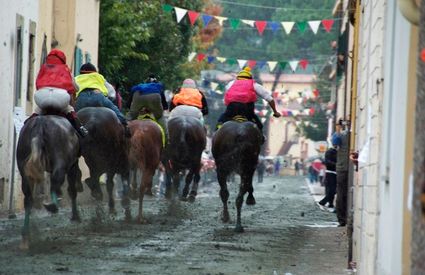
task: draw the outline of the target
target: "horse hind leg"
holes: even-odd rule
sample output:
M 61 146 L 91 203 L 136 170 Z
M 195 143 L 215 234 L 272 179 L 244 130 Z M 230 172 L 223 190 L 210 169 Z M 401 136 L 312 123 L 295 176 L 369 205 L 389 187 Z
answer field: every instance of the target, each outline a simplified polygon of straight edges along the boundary
M 121 174 L 121 176 L 123 181 L 122 182 L 123 192 L 121 200 L 121 204 L 124 209 L 125 219 L 126 222 L 130 222 L 132 218 L 131 213 L 130 207 L 130 203 L 129 192 L 130 194 L 129 172 L 128 172 Z
M 143 203 L 144 195 L 146 194 L 147 190 L 148 189 L 152 187 L 152 179 L 155 172 L 155 169 L 151 170 L 146 169 L 143 173 L 141 182 L 140 186 L 139 199 L 139 211 L 137 219 L 138 224 L 139 223 L 146 223 L 146 221 L 143 217 Z
M 253 194 L 254 190 L 252 184 L 253 175 L 249 176 L 251 177 L 248 177 L 246 182 L 245 182 L 248 194 L 246 201 L 246 204 L 249 205 L 255 205 L 256 203 L 256 201 Z
M 194 173 L 191 171 L 189 171 L 185 178 L 185 185 L 182 191 L 182 195 L 181 198 L 182 200 L 186 200 L 187 196 L 189 192 L 189 188 L 194 176 Z
M 108 194 L 108 198 L 109 214 L 114 215 L 116 215 L 115 205 L 113 193 L 114 186 L 114 182 L 113 179 L 115 174 L 113 173 L 107 173 L 107 178 L 106 185 Z
M 249 181 L 250 177 L 252 181 L 252 176 L 241 175 L 241 182 L 239 192 L 236 199 L 237 217 L 236 225 L 235 227 L 235 231 L 240 233 L 244 232 L 244 228 L 242 227 L 241 220 L 241 211 L 245 193 L 248 192 Z
M 194 202 L 196 197 L 199 184 L 200 180 L 200 170 L 199 168 L 197 172 L 195 172 L 195 173 L 193 182 L 189 196 L 188 200 L 190 201 L 188 202 Z
M 91 191 L 91 196 L 97 200 L 98 201 L 102 201 L 103 199 L 103 194 L 100 186 L 99 181 L 100 174 L 90 171 L 90 177 L 86 179 L 85 178 L 85 182 L 90 189 Z
M 25 214 L 24 223 L 21 234 L 22 234 L 22 239 L 20 245 L 20 249 L 24 250 L 28 250 L 29 249 L 30 227 L 30 216 L 33 202 L 32 191 L 34 184 L 29 181 L 24 175 L 22 178 L 22 190 L 24 194 L 24 202 Z
M 71 221 L 81 221 L 78 211 L 76 199 L 78 190 L 77 183 L 78 180 L 81 175 L 81 171 L 78 166 L 78 162 L 76 162 L 71 168 L 67 175 L 68 183 L 68 193 L 71 199 L 72 205 L 72 212 Z
M 224 223 L 230 222 L 230 218 L 228 210 L 228 206 L 227 204 L 229 196 L 229 192 L 227 188 L 227 175 L 223 172 L 218 169 L 217 170 L 217 177 L 220 187 L 220 197 L 222 201 L 223 207 L 222 216 L 221 218 Z
M 65 169 L 61 168 L 58 168 L 53 171 L 51 175 L 51 184 L 50 188 L 51 196 L 51 202 L 49 203 L 45 203 L 44 205 L 46 209 L 47 210 L 52 213 L 57 213 L 58 211 L 58 195 L 61 195 L 61 186 L 63 183 L 65 179 Z

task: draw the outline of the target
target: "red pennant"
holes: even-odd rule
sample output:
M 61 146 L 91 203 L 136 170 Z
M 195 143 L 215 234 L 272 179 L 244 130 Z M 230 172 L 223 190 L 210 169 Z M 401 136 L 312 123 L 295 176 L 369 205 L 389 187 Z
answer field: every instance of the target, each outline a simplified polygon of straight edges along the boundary
M 260 35 L 262 35 L 267 25 L 267 21 L 255 21 L 255 25 Z
M 277 98 L 279 94 L 276 90 L 274 93 L 273 91 L 273 98 Z
M 319 92 L 316 88 L 314 91 L 313 89 L 313 93 L 315 97 L 318 97 L 319 96 Z
M 425 61 L 425 50 L 424 48 L 421 52 L 421 59 L 424 63 Z
M 313 116 L 315 112 L 315 109 L 314 108 L 310 108 L 309 112 L 310 116 Z
M 309 62 L 307 61 L 309 60 L 303 59 L 299 61 L 299 63 L 300 67 L 304 70 L 306 69 Z
M 200 62 L 204 59 L 206 55 L 202 53 L 198 53 L 197 58 L 198 61 Z
M 256 63 L 256 61 L 254 60 L 249 60 L 247 63 L 248 67 L 252 68 L 251 69 L 255 67 Z
M 200 14 L 197 12 L 189 10 L 188 13 L 189 19 L 192 26 L 193 26 Z
M 330 32 L 334 23 L 334 20 L 332 19 L 324 19 L 326 20 L 322 20 L 322 23 L 324 27 L 327 32 Z

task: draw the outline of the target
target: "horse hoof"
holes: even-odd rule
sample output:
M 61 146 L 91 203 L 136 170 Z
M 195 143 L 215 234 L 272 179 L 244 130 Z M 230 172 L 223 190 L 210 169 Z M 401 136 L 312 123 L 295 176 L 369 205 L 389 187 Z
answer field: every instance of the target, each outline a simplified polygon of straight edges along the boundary
M 52 203 L 48 204 L 45 203 L 43 204 L 46 210 L 52 213 L 56 213 L 58 212 L 58 208 L 56 204 Z
M 135 189 L 131 189 L 129 192 L 129 198 L 132 200 L 136 200 L 140 197 L 139 196 L 136 190 Z
M 249 205 L 255 205 L 256 203 L 254 196 L 248 196 L 246 200 L 246 204 Z
M 230 220 L 230 218 L 228 214 L 223 214 L 221 218 L 222 222 L 224 223 L 228 223 Z
M 27 251 L 29 250 L 29 241 L 27 237 L 23 237 L 23 239 L 22 239 L 20 244 L 19 247 L 20 250 Z
M 191 203 L 193 203 L 195 200 L 195 196 L 191 195 L 188 197 L 188 201 Z
M 77 223 L 81 222 L 81 219 L 79 215 L 72 215 L 71 219 L 70 220 L 74 222 L 79 222 Z
M 238 233 L 243 233 L 244 232 L 244 228 L 240 225 L 236 225 L 235 229 L 233 230 Z
M 188 198 L 187 198 L 183 196 L 181 196 L 180 199 L 182 201 L 188 201 Z

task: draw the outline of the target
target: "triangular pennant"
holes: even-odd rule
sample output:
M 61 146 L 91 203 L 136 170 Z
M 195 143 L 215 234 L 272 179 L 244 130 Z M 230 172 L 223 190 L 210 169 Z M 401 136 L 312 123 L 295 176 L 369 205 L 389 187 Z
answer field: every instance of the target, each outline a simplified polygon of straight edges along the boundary
M 236 59 L 230 58 L 226 60 L 228 61 L 226 62 L 230 65 L 233 65 L 238 63 L 238 61 Z
M 232 29 L 236 30 L 240 24 L 241 21 L 239 19 L 231 18 L 230 20 L 230 24 L 232 28 Z
M 297 104 L 301 104 L 303 102 L 303 98 L 301 97 L 300 97 L 295 100 L 299 103 Z
M 255 21 L 253 20 L 248 20 L 242 19 L 241 21 L 246 24 L 252 27 L 254 27 L 254 25 Z
M 208 55 L 207 60 L 208 63 L 212 63 L 215 59 L 215 57 L 213 56 L 209 56 Z
M 309 60 L 303 59 L 299 61 L 299 63 L 300 67 L 304 70 L 306 69 L 309 62 L 307 61 Z
M 304 33 L 306 29 L 307 23 L 306 21 L 300 21 L 302 22 L 297 22 L 297 26 L 300 32 L 300 33 Z
M 210 81 L 212 90 L 214 90 L 215 91 L 219 85 L 219 84 L 215 82 L 211 82 Z
M 191 52 L 188 57 L 188 61 L 191 62 L 194 58 L 196 56 L 196 52 Z
M 313 90 L 313 95 L 316 97 L 318 97 L 320 94 L 318 89 L 314 89 L 316 90 Z
M 206 55 L 202 53 L 198 53 L 197 58 L 197 59 L 200 63 L 206 56 Z
M 226 58 L 222 57 L 216 57 L 217 60 L 222 63 L 226 61 Z
M 219 94 L 223 94 L 223 92 L 219 90 L 215 90 L 216 93 Z
M 204 25 L 205 28 L 209 23 L 213 17 L 209 15 L 205 14 L 204 13 L 201 17 Z
M 314 34 L 317 34 L 318 29 L 320 25 L 321 21 L 317 20 L 313 21 L 308 21 L 308 23 L 310 27 Z
M 247 62 L 247 60 L 239 59 L 237 61 L 239 65 L 239 66 L 242 70 L 244 66 Z
M 200 14 L 197 12 L 189 10 L 188 13 L 189 19 L 192 26 L 195 24 L 196 20 L 199 16 Z
M 315 109 L 314 108 L 310 108 L 309 111 L 309 115 L 312 116 L 315 114 Z
M 289 63 L 292 70 L 294 73 L 296 70 L 298 65 L 298 61 L 290 61 Z
M 283 62 L 279 62 L 279 65 L 282 70 L 286 70 L 285 69 L 288 63 L 285 61 L 281 61 Z
M 267 118 L 263 117 L 260 119 L 262 123 L 263 124 L 266 122 Z
M 273 32 L 275 32 L 279 30 L 280 28 L 280 24 L 277 22 L 269 22 L 268 24 L 271 28 Z
M 186 15 L 187 11 L 186 9 L 178 8 L 179 7 L 174 7 L 174 11 L 175 9 L 177 23 L 179 23 L 185 15 Z
M 281 22 L 282 25 L 286 33 L 286 34 L 290 34 L 291 31 L 295 23 L 296 22 Z
M 266 62 L 267 61 L 257 61 L 257 67 L 261 69 L 262 68 L 265 66 Z
M 171 12 L 173 8 L 173 6 L 166 4 L 165 4 L 162 6 L 163 10 L 163 11 L 167 12 Z
M 250 67 L 252 70 L 254 68 L 257 62 L 254 60 L 249 60 L 247 63 L 248 67 Z
M 327 32 L 330 32 L 334 23 L 334 20 L 332 19 L 324 19 L 326 20 L 322 20 L 322 24 Z
M 219 25 L 222 26 L 224 21 L 225 21 L 229 18 L 219 16 L 215 16 L 215 20 L 216 18 L 219 22 Z
M 255 21 L 255 25 L 260 35 L 262 35 L 267 25 L 267 21 Z
M 275 67 L 276 67 L 277 63 L 276 61 L 268 61 L 267 63 L 269 67 L 270 71 L 270 72 L 274 71 Z

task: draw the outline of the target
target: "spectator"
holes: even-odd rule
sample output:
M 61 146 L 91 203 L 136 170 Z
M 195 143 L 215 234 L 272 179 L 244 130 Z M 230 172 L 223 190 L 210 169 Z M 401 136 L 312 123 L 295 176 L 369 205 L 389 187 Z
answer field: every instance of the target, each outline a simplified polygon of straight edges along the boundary
M 294 165 L 295 171 L 295 175 L 298 176 L 300 175 L 300 164 L 297 160 Z
M 281 164 L 279 159 L 277 159 L 274 166 L 274 172 L 276 176 L 278 176 L 280 172 L 280 168 Z
M 337 151 L 333 146 L 326 151 L 325 156 L 326 173 L 325 180 L 325 196 L 320 202 L 319 200 L 319 204 L 323 206 L 327 203 L 329 208 L 333 208 L 334 206 L 334 197 L 336 192 L 337 180 L 336 168 L 337 156 Z
M 258 183 L 262 183 L 263 181 L 264 171 L 265 173 L 266 167 L 265 162 L 263 158 L 260 155 L 259 161 L 257 167 L 257 173 L 258 179 Z

